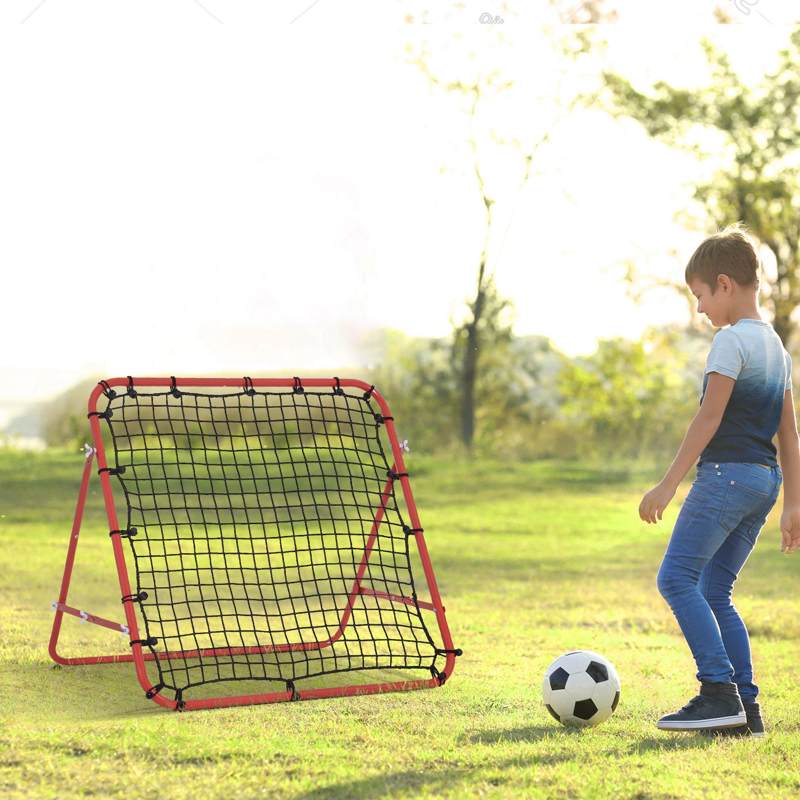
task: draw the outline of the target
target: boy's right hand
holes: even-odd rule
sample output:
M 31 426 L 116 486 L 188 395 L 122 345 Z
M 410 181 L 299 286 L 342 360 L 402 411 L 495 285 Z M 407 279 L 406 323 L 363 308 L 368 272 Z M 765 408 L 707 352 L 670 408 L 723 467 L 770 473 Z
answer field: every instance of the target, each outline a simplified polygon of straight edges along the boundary
M 781 551 L 787 554 L 791 553 L 800 548 L 800 506 L 792 506 L 783 508 L 780 524 L 782 537 Z

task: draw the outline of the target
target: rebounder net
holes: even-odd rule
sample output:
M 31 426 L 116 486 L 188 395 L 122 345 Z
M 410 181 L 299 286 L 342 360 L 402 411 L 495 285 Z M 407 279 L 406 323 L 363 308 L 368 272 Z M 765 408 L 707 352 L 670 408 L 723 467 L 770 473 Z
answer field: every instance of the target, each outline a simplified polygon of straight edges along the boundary
M 141 642 L 156 658 L 158 689 L 171 689 L 180 703 L 194 687 L 225 681 L 267 681 L 295 691 L 295 681 L 354 670 L 421 670 L 436 677 L 446 652 L 437 646 L 424 622 L 416 592 L 409 549 L 414 532 L 406 521 L 394 490 L 399 476 L 386 458 L 384 419 L 369 400 L 371 391 L 346 391 L 337 384 L 332 390 L 314 391 L 297 385 L 275 390 L 256 390 L 246 378 L 241 391 L 179 388 L 108 390 L 106 407 L 95 412 L 108 431 L 108 473 L 121 489 L 127 511 L 125 529 L 111 533 L 122 537 L 132 558 L 131 592 L 142 622 Z

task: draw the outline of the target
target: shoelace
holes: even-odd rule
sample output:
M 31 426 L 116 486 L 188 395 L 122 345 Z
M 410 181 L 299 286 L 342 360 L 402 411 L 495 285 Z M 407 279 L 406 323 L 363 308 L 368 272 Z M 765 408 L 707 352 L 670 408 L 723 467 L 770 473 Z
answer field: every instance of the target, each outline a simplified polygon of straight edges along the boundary
M 681 710 L 682 712 L 686 712 L 690 711 L 704 699 L 702 695 L 698 695 L 691 699 Z

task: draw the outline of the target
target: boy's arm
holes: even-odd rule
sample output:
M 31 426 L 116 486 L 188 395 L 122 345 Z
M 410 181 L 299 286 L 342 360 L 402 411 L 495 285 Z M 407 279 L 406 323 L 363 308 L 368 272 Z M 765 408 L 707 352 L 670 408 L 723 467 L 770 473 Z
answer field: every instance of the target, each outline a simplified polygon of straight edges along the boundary
M 800 438 L 797 430 L 792 389 L 785 390 L 782 413 L 777 434 L 778 438 L 778 450 L 783 476 L 784 508 L 781 519 L 782 543 L 781 549 L 785 552 L 792 552 L 800 546 Z
M 661 482 L 644 495 L 639 507 L 639 517 L 649 523 L 655 523 L 662 518 L 663 511 L 675 494 L 678 486 L 685 475 L 694 464 L 718 428 L 735 384 L 735 379 L 716 372 L 710 372 L 701 407 L 690 424 L 674 460 Z M 800 507 L 798 513 L 800 525 Z
M 701 406 L 689 426 L 675 458 L 666 473 L 661 483 L 674 492 L 689 470 L 695 463 L 719 427 L 721 421 L 735 384 L 735 379 L 716 372 L 710 372 Z M 800 466 L 800 452 L 798 462 Z

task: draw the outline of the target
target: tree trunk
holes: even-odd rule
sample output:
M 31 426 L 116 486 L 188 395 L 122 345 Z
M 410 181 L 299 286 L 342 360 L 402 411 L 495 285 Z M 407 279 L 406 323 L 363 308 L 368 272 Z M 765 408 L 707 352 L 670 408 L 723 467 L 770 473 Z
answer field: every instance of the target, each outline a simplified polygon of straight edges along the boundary
M 485 286 L 483 282 L 486 260 L 484 251 L 480 266 L 477 293 L 474 301 L 470 306 L 472 313 L 472 318 L 466 326 L 466 337 L 462 376 L 461 407 L 461 439 L 468 452 L 472 451 L 475 427 L 475 388 L 479 356 L 479 332 L 478 327 L 483 311 L 485 296 Z

